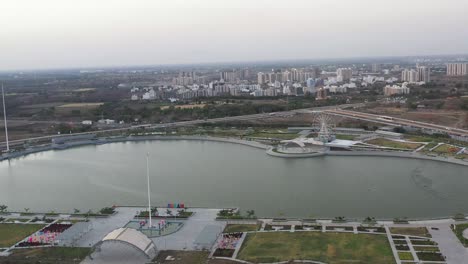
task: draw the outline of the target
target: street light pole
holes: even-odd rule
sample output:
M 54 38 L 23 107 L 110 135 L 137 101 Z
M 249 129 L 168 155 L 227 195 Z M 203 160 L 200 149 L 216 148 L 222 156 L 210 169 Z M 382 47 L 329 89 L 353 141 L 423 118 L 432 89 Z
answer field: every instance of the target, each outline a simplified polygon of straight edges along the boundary
M 2 92 L 3 109 L 4 117 L 5 134 L 6 140 L 6 147 L 7 153 L 9 150 L 9 145 L 8 132 L 7 125 L 6 112 L 5 99 L 4 95 L 4 91 L 3 82 L 1 86 Z
M 152 228 L 152 224 L 151 209 L 150 189 L 149 169 L 149 153 L 147 153 L 146 158 L 147 176 L 147 181 L 148 199 L 148 203 L 149 221 L 149 228 Z

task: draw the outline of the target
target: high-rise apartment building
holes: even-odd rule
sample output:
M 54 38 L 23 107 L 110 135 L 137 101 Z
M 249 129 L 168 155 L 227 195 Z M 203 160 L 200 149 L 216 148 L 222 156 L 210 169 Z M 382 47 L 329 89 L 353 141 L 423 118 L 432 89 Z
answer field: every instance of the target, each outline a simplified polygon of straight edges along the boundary
M 425 66 L 418 66 L 417 69 L 417 78 L 419 82 L 423 82 L 427 83 L 430 82 L 430 68 Z
M 337 80 L 345 82 L 350 80 L 352 76 L 352 70 L 349 68 L 338 68 L 336 72 L 337 76 Z
M 416 70 L 412 69 L 406 69 L 402 71 L 401 78 L 402 81 L 405 82 L 413 83 L 418 82 L 418 73 Z
M 468 63 L 447 63 L 447 75 L 450 76 L 460 76 L 467 75 L 468 73 Z

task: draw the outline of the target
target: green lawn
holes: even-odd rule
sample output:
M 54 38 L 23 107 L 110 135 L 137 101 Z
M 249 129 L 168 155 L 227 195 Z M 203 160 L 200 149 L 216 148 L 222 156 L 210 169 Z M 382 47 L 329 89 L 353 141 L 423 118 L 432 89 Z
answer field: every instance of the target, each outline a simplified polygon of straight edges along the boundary
M 223 232 L 226 233 L 240 232 L 257 231 L 259 228 L 259 226 L 254 224 L 227 224 Z
M 412 235 L 413 236 L 431 237 L 426 227 L 391 227 L 390 230 L 392 234 Z
M 33 263 L 50 264 L 54 263 L 69 264 L 78 264 L 90 253 L 91 249 L 89 248 L 65 247 L 47 247 L 49 248 L 44 248 L 22 249 L 14 250 L 12 255 L 5 257 L 5 263 Z
M 164 264 L 168 263 L 173 264 L 205 264 L 207 261 L 209 253 L 208 251 L 186 251 L 168 250 L 164 250 L 159 252 L 158 256 L 150 263 L 159 263 Z M 176 260 L 166 260 L 167 256 L 172 256 Z
M 418 148 L 419 147 L 423 144 L 406 142 L 395 141 L 383 138 L 377 138 L 375 139 L 369 140 L 364 143 L 366 143 L 384 147 L 394 148 L 405 149 L 409 149 L 413 150 Z
M 452 146 L 453 145 L 442 144 L 444 145 L 441 145 L 432 151 L 434 152 L 442 154 L 446 154 L 453 155 L 460 151 L 460 148 Z
M 411 253 L 412 252 L 398 252 L 398 253 L 400 260 L 412 260 L 414 259 Z
M 30 235 L 44 227 L 44 225 L 38 224 L 0 224 L 0 247 L 7 247 L 11 246 Z
M 457 224 L 453 226 L 455 226 L 455 230 L 452 226 L 453 233 L 454 232 L 462 244 L 466 247 L 468 247 L 468 239 L 464 238 L 463 235 L 463 231 L 468 228 L 468 224 Z
M 336 137 L 336 139 L 345 140 L 354 140 L 356 136 L 355 135 L 351 135 L 337 134 Z
M 261 132 L 259 133 L 255 133 L 248 136 L 251 137 L 268 138 L 272 138 L 286 140 L 293 139 L 298 137 L 300 136 L 296 133 L 265 133 Z
M 296 233 L 284 232 L 268 232 L 264 233 L 252 233 L 248 235 L 237 258 L 252 262 L 272 262 L 285 261 L 294 259 L 319 261 L 331 264 L 334 263 L 355 262 L 366 263 L 395 263 L 394 257 L 386 236 L 382 235 L 355 234 L 345 233 L 294 232 Z

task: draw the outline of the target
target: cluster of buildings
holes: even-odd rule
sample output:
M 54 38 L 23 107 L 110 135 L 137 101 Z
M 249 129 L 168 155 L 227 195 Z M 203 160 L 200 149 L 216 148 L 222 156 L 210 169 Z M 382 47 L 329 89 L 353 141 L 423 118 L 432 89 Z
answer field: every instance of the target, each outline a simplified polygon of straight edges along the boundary
M 206 77 L 204 76 L 197 76 L 196 73 L 192 71 L 193 72 L 180 72 L 178 77 L 173 78 L 172 84 L 174 85 L 178 85 L 183 86 L 197 84 L 205 84 L 206 82 Z
M 417 66 L 417 68 L 415 69 L 407 69 L 403 70 L 401 74 L 401 78 L 402 82 L 415 83 L 422 82 L 426 83 L 430 82 L 430 68 L 425 66 Z
M 221 71 L 220 74 L 220 81 L 226 83 L 238 83 L 243 80 L 246 80 L 250 78 L 250 71 L 247 67 L 243 69 L 234 69 L 230 71 Z
M 468 63 L 448 63 L 447 66 L 447 75 L 450 76 L 461 76 L 468 75 Z
M 311 78 L 316 78 L 320 73 L 318 68 L 308 69 L 301 69 L 291 68 L 293 69 L 282 71 L 277 71 L 265 73 L 263 72 L 257 72 L 257 84 L 263 84 L 279 82 L 281 83 L 290 82 L 298 82 L 302 83 L 306 81 Z
M 405 95 L 410 93 L 410 88 L 408 87 L 407 86 L 408 83 L 404 82 L 401 86 L 395 85 L 388 85 L 384 87 L 384 94 L 385 96 L 400 95 Z

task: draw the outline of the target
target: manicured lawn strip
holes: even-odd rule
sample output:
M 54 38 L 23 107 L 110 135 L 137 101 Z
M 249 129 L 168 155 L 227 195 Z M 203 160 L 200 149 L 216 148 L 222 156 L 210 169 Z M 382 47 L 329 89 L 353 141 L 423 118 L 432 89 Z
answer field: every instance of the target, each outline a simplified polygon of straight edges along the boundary
M 357 137 L 354 135 L 349 135 L 341 134 L 337 134 L 336 137 L 336 139 L 345 140 L 353 140 Z
M 0 247 L 7 247 L 11 246 L 30 235 L 44 227 L 44 225 L 38 224 L 0 224 Z
M 412 244 L 415 245 L 437 245 L 437 243 L 433 241 L 425 240 L 411 240 Z
M 223 232 L 224 233 L 244 232 L 252 231 L 256 231 L 259 229 L 259 225 L 251 224 L 227 224 Z
M 460 148 L 452 146 L 453 145 L 442 144 L 444 145 L 441 145 L 432 151 L 434 152 L 444 154 L 455 154 L 460 151 Z
M 23 263 L 23 261 L 27 259 L 29 261 L 26 263 L 61 263 L 65 264 L 72 263 L 78 263 L 86 257 L 91 252 L 91 248 L 71 247 L 46 247 L 48 248 L 43 248 L 23 249 L 13 250 L 13 254 L 6 258 L 6 260 L 11 260 L 11 263 Z
M 266 233 L 252 233 L 247 236 L 239 253 L 238 258 L 244 260 L 254 262 L 270 262 L 285 261 L 293 259 L 311 260 L 329 263 L 345 261 L 351 262 L 372 263 L 394 263 L 395 261 L 386 236 L 382 235 L 339 233 L 299 232 L 294 233 L 286 232 L 268 232 Z
M 411 253 L 412 252 L 398 252 L 398 253 L 400 260 L 412 260 L 414 259 Z
M 256 133 L 249 135 L 249 137 L 268 138 L 274 138 L 287 140 L 292 139 L 299 137 L 300 136 L 296 133 L 270 133 L 258 132 L 260 133 Z
M 418 246 L 414 246 L 414 250 L 417 251 L 435 252 L 439 252 L 440 251 L 438 247 L 431 247 L 433 246 L 426 247 Z
M 393 148 L 406 149 L 416 149 L 422 145 L 418 143 L 401 142 L 397 141 L 395 141 L 383 138 L 377 138 L 364 142 L 366 143 L 380 146 Z
M 159 252 L 157 257 L 150 263 L 160 263 L 183 264 L 206 264 L 209 252 L 205 251 L 193 251 L 171 250 L 164 250 Z M 167 256 L 172 256 L 176 260 L 166 260 Z
M 463 231 L 468 228 L 468 224 L 455 224 L 457 225 L 452 225 L 451 227 L 453 231 L 459 240 L 460 240 L 461 244 L 465 246 L 466 247 L 468 247 L 468 239 L 464 238 L 463 235 Z
M 420 260 L 427 261 L 445 261 L 445 259 L 442 254 L 438 253 L 426 252 L 417 252 L 417 255 Z
M 432 237 L 431 236 L 426 227 L 391 227 L 390 230 L 392 234 L 399 234 L 415 236 L 430 237 Z

